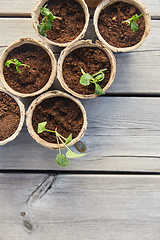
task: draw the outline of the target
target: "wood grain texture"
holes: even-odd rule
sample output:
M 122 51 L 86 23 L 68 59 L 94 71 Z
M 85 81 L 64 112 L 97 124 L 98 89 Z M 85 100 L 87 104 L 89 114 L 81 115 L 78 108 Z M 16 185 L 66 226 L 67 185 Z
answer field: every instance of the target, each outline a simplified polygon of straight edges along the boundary
M 151 32 L 146 41 L 137 51 L 129 53 L 121 53 L 115 54 L 117 65 L 117 70 L 115 79 L 112 85 L 107 91 L 109 93 L 124 93 L 160 93 L 160 82 L 159 84 L 160 73 L 159 69 L 160 63 L 160 46 L 159 42 L 160 32 L 160 25 L 158 20 L 153 20 Z M 4 33 L 2 38 L 0 38 L 0 55 L 7 45 L 21 37 L 29 37 L 41 40 L 36 34 L 32 26 L 31 19 L 27 19 L 21 18 L 21 24 L 20 22 L 18 30 L 16 25 L 19 23 L 20 19 L 15 18 L 11 19 L 10 18 L 6 19 L 0 19 L 0 31 Z M 91 37 L 95 40 L 96 39 L 91 22 L 86 34 L 85 39 L 87 39 Z M 56 47 L 52 47 L 52 49 L 57 55 L 57 60 L 61 49 Z M 13 22 L 13 30 L 11 28 Z M 6 30 L 4 32 L 4 25 Z
M 5 47 L 9 44 L 18 39 L 24 37 L 29 37 L 34 38 L 38 40 L 41 40 L 40 36 L 39 38 L 38 36 L 33 28 L 32 23 L 32 19 L 30 18 L 0 18 L 0 32 L 3 32 L 3 37 L 0 38 L 0 47 Z M 151 23 L 151 30 L 149 35 L 146 40 L 141 47 L 136 50 L 136 52 L 139 51 L 156 51 L 160 50 L 159 40 L 160 36 L 160 27 L 159 20 L 152 20 Z M 89 23 L 88 29 L 84 38 L 85 39 L 92 39 L 94 42 L 96 39 L 96 37 L 92 23 L 92 20 L 90 20 L 90 25 Z M 60 51 L 62 49 L 58 48 L 56 48 Z
M 36 3 L 39 0 L 26 0 L 28 1 L 22 0 L 11 0 L 13 1 L 7 0 L 1 0 L 0 16 L 18 16 L 27 16 L 29 17 L 34 8 Z
M 43 147 L 34 141 L 28 133 L 26 127 L 24 126 L 19 136 L 12 142 L 0 147 L 0 169 L 30 169 L 34 170 L 38 169 L 45 170 L 85 170 L 108 171 L 133 171 L 156 172 L 160 172 L 160 150 L 159 146 L 160 138 L 160 113 L 159 108 L 160 102 L 160 98 L 151 98 L 113 97 L 99 97 L 99 98 L 82 101 L 87 113 L 88 121 L 88 125 L 87 130 L 84 136 L 81 140 L 85 145 L 87 149 L 86 151 L 87 155 L 77 159 L 70 159 L 70 167 L 64 168 L 58 167 L 55 161 L 58 150 L 51 150 Z M 76 152 L 78 152 L 73 145 L 71 149 Z M 67 150 L 63 150 L 64 154 Z
M 128 93 L 132 94 L 137 93 L 150 93 L 154 94 L 155 93 L 159 94 L 160 92 L 160 72 L 159 68 L 160 64 L 160 50 L 158 51 L 153 51 L 125 53 L 125 54 L 121 53 L 115 54 L 117 67 L 116 71 L 116 75 L 114 80 L 112 84 L 108 90 L 107 88 L 106 94 L 109 93 Z M 52 89 L 62 89 L 58 81 L 57 79 L 52 87 Z M 58 61 L 59 54 L 60 53 L 55 53 L 56 58 Z M 1 55 L 2 51 L 6 48 L 0 48 L 0 53 Z
M 0 240 L 9 240 L 13 239 L 20 240 L 41 240 L 52 239 L 75 240 L 80 239 L 93 240 L 99 240 L 103 239 L 112 240 L 117 240 L 121 239 L 126 240 L 144 240 L 159 240 L 160 236 L 159 226 L 160 218 L 160 211 L 159 207 L 160 197 L 160 176 L 145 176 L 125 175 L 121 176 L 115 175 L 89 175 L 58 175 L 51 187 L 43 196 L 31 206 L 27 204 L 28 199 L 39 186 L 44 182 L 47 177 L 46 175 L 10 174 L 0 174 L 0 229 L 1 231 Z
M 11 0 L 13 1 L 7 0 L 1 0 L 1 4 L 0 13 L 1 16 L 9 15 L 9 14 L 13 16 L 14 15 L 19 15 L 30 16 L 30 14 L 32 11 L 37 1 L 38 0 L 26 0 L 28 1 L 22 0 Z M 159 0 L 154 0 L 154 4 L 153 5 L 153 1 L 149 0 L 143 0 L 142 2 L 146 5 L 152 16 L 160 16 L 160 12 L 159 11 L 160 7 L 160 3 Z

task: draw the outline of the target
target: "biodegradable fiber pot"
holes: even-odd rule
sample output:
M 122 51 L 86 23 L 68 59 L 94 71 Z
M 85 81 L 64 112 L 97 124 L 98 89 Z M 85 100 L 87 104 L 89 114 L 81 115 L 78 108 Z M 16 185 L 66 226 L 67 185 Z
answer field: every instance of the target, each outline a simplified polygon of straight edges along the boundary
M 65 135 L 68 130 L 66 127 L 66 123 L 71 128 L 69 131 L 73 129 L 78 132 L 77 129 L 81 129 L 75 138 L 74 135 L 71 142 L 67 144 L 68 147 L 74 144 L 80 140 L 84 134 L 86 130 L 87 126 L 87 121 L 86 112 L 81 102 L 70 95 L 57 90 L 53 90 L 45 93 L 41 95 L 34 100 L 29 107 L 27 112 L 26 123 L 29 132 L 33 139 L 38 143 L 45 147 L 52 149 L 58 149 L 58 145 L 54 133 L 51 133 L 50 137 L 55 138 L 49 140 L 49 136 L 45 136 L 45 140 L 41 138 L 37 132 L 37 128 L 38 124 L 34 125 L 37 120 L 40 124 L 39 119 L 41 119 L 41 122 L 46 121 L 53 129 L 47 128 L 54 131 L 57 126 L 57 130 L 61 135 L 67 138 L 70 133 L 74 134 L 71 132 L 66 136 L 64 136 L 62 132 L 59 131 L 59 127 L 62 127 L 62 131 L 64 131 Z M 64 148 L 64 144 L 60 143 L 60 148 Z M 64 103 L 62 104 L 60 100 L 64 98 Z M 77 109 L 78 109 L 79 114 L 76 113 Z M 75 124 L 76 123 L 78 127 L 74 127 Z M 47 105 L 47 109 L 43 106 Z M 63 109 L 64 106 L 67 109 Z M 36 125 L 36 130 L 34 129 Z M 70 115 L 73 114 L 73 117 Z M 73 107 L 70 105 L 74 105 Z M 38 116 L 36 115 L 38 112 Z
M 99 84 L 104 84 L 104 86 L 101 86 L 104 92 L 109 88 L 113 81 L 115 77 L 116 71 L 116 61 L 114 56 L 112 52 L 109 48 L 104 46 L 101 42 L 97 41 L 93 44 L 91 40 L 81 40 L 69 46 L 62 51 L 59 58 L 57 68 L 57 77 L 62 87 L 68 92 L 76 97 L 83 99 L 93 98 L 99 96 L 94 93 L 94 84 L 90 84 L 89 86 L 83 86 L 80 84 L 81 70 L 82 66 L 87 67 L 88 73 L 92 75 L 96 72 L 99 72 L 103 68 L 107 68 L 107 74 L 106 78 Z M 67 62 L 69 62 L 64 71 L 64 66 L 67 58 L 72 53 L 75 55 Z M 70 78 L 70 75 L 74 85 L 73 87 L 72 82 L 69 87 L 66 82 Z M 69 70 L 68 76 L 64 77 L 64 73 Z M 97 49 L 99 53 L 94 54 L 93 51 L 97 51 L 95 50 Z M 106 61 L 109 65 L 108 69 L 106 65 Z M 78 89 L 79 87 L 82 88 L 78 93 Z M 101 58 L 99 54 L 103 54 Z M 74 60 L 76 60 L 76 64 L 74 64 Z M 100 64 L 102 68 L 98 68 Z M 92 65 L 94 69 L 90 69 Z M 76 56 L 80 54 L 80 57 Z M 75 50 L 77 52 L 74 54 Z
M 68 10 L 63 9 L 65 8 L 63 7 L 67 5 L 69 1 L 64 0 L 64 4 L 63 5 L 63 1 L 59 1 L 57 0 L 53 3 L 61 4 L 62 2 L 62 6 L 58 6 L 55 11 L 59 12 L 55 14 L 62 18 L 60 19 L 62 20 L 54 19 L 53 21 L 51 30 L 46 32 L 47 35 L 49 34 L 47 33 L 53 31 L 55 40 L 49 40 L 51 39 L 47 36 L 47 37 L 40 35 L 36 25 L 39 25 L 40 9 L 42 7 L 47 4 L 48 4 L 47 8 L 49 8 L 48 0 L 42 0 L 38 1 L 31 15 L 32 19 L 33 27 L 40 38 L 45 42 L 52 45 L 61 47 L 65 47 L 74 42 L 79 40 L 83 38 L 87 29 L 89 22 L 89 13 L 87 5 L 84 0 L 72 0 L 79 4 L 82 8 L 82 10 L 84 14 L 84 22 L 83 26 L 79 31 L 81 18 L 82 17 L 78 16 L 79 12 L 73 14 L 70 6 Z M 64 36 L 68 36 L 69 39 L 64 41 Z M 77 34 L 74 39 L 75 32 L 77 28 Z M 61 34 L 59 34 L 60 28 L 62 28 L 62 30 Z M 77 26 L 75 25 L 75 21 L 77 18 Z M 66 34 L 66 29 L 68 29 L 68 31 Z M 79 11 L 76 8 L 75 11 Z M 66 17 L 64 17 L 64 14 L 66 14 Z M 57 40 L 57 36 L 58 34 L 58 38 Z M 75 17 L 75 19 L 72 18 Z M 70 4 L 71 5 L 74 3 Z M 54 25 L 55 22 L 55 27 Z M 52 28 L 54 27 L 55 29 Z
M 0 75 L 3 86 L 11 93 L 17 96 L 22 97 L 31 97 L 42 93 L 50 88 L 54 80 L 56 75 L 57 63 L 55 57 L 53 53 L 48 46 L 46 46 L 43 42 L 39 41 L 29 38 L 21 38 L 8 46 L 4 51 L 1 56 L 0 61 Z M 5 61 L 12 59 L 17 58 L 21 63 L 31 66 L 29 67 L 19 67 L 19 71 L 21 68 L 21 73 L 18 73 L 14 64 L 10 64 L 10 67 L 5 66 Z
M 9 142 L 13 140 L 17 137 L 21 130 L 24 122 L 25 116 L 25 108 L 22 102 L 16 97 L 7 91 L 3 88 L 0 88 L 0 94 L 3 93 L 7 95 L 6 99 L 5 97 L 5 102 L 1 103 L 0 113 L 1 115 L 1 123 L 2 125 L 4 124 L 6 126 L 2 126 L 2 128 L 2 132 L 1 134 L 2 136 L 4 131 L 6 136 L 6 131 L 12 131 L 13 133 L 8 137 L 0 141 L 0 145 L 4 145 Z M 14 117 L 15 105 L 17 104 L 19 108 L 19 124 L 16 119 L 17 124 L 16 122 L 15 124 Z M 12 104 L 12 109 L 9 108 L 11 104 L 11 103 L 13 99 L 14 105 L 14 107 Z M 15 132 L 14 133 L 13 128 L 16 128 Z M 12 116 L 9 115 L 11 114 Z M 4 99 L 4 96 L 3 97 Z M 13 126 L 14 124 L 14 127 Z M 17 128 L 16 127 L 17 125 Z
M 129 52 L 134 50 L 141 46 L 149 34 L 151 26 L 151 21 L 150 14 L 145 5 L 139 1 L 137 0 L 104 0 L 98 5 L 95 11 L 94 16 L 93 22 L 96 34 L 98 38 L 103 44 L 107 46 L 114 52 Z M 110 43 L 107 42 L 110 41 L 111 37 L 109 37 L 108 38 L 109 40 L 107 41 L 103 35 L 104 34 L 100 32 L 99 24 L 100 14 L 105 10 L 112 5 L 118 3 L 120 2 L 133 5 L 134 6 L 139 10 L 140 14 L 143 13 L 143 16 L 139 19 L 143 18 L 144 20 L 144 31 L 139 41 L 133 45 L 125 47 L 125 46 L 122 47 L 116 46 L 110 42 Z M 102 28 L 105 34 L 107 32 L 111 36 L 112 28 L 112 22 L 110 26 L 105 29 L 103 26 Z M 135 36 L 139 34 L 137 30 L 134 34 L 132 33 L 131 39 L 135 39 Z M 117 16 L 113 16 L 111 21 L 115 21 L 116 17 Z M 126 38 L 126 33 L 124 29 L 125 34 L 121 37 L 123 38 L 121 39 Z M 124 22 L 121 26 L 125 27 L 125 26 Z M 126 22 L 126 26 L 130 28 L 130 27 Z M 129 18 L 133 16 L 135 14 L 131 14 L 131 15 Z M 132 10 L 131 7 L 130 5 L 130 10 Z M 117 39 L 115 37 L 114 35 L 114 39 Z M 123 16 L 123 12 L 122 15 L 120 16 Z M 130 30 L 131 32 L 133 31 L 131 30 Z M 108 24 L 109 20 L 107 23 Z M 117 29 L 116 32 L 118 31 Z

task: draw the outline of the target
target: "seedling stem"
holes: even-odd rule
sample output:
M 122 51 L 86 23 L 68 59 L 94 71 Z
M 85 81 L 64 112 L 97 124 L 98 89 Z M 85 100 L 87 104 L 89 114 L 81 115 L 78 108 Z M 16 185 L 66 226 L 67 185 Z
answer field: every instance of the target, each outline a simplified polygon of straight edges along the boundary
M 55 131 L 47 129 L 45 127 L 47 123 L 48 122 L 42 122 L 38 124 L 38 134 L 43 133 L 41 132 L 46 131 L 50 132 L 55 133 L 57 141 L 59 152 L 59 153 L 56 158 L 56 161 L 59 166 L 64 167 L 69 166 L 70 164 L 67 158 L 66 158 L 67 157 L 70 158 L 74 158 L 81 157 L 87 154 L 83 153 L 85 154 L 78 154 L 73 152 L 68 148 L 67 144 L 72 141 L 72 134 L 71 134 L 66 138 L 62 136 L 62 135 L 57 132 L 57 128 L 56 127 Z M 67 150 L 66 156 L 65 155 L 61 153 L 61 150 L 59 140 L 61 141 L 61 142 L 68 151 Z M 64 139 L 65 141 L 65 142 L 63 141 Z

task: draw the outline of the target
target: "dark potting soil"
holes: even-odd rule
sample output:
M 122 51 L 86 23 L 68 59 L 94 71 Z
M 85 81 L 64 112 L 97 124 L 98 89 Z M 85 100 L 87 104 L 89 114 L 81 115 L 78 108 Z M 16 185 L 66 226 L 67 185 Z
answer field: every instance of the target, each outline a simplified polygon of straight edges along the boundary
M 63 66 L 63 76 L 64 80 L 70 89 L 71 89 L 77 93 L 85 95 L 92 94 L 94 94 L 95 90 L 95 86 L 92 82 L 89 86 L 84 86 L 80 84 L 80 79 L 82 75 L 81 71 L 81 67 L 83 69 L 85 73 L 90 73 L 88 74 L 92 75 L 98 72 L 103 69 L 108 68 L 106 69 L 108 70 L 104 71 L 105 76 L 104 80 L 98 83 L 101 87 L 102 89 L 108 82 L 110 77 L 111 71 L 111 65 L 109 60 L 108 57 L 105 52 L 100 49 L 96 47 L 83 47 L 75 50 L 68 54 L 65 59 L 62 68 Z
M 114 47 L 122 47 L 120 48 L 128 47 L 132 46 L 138 43 L 141 39 L 145 30 L 145 22 L 143 16 L 137 21 L 135 22 L 137 22 L 139 26 L 139 30 L 134 32 L 131 29 L 128 23 L 123 23 L 122 25 L 122 22 L 130 18 L 135 14 L 140 15 L 141 13 L 138 8 L 137 8 L 131 4 L 126 3 L 122 2 L 116 2 L 102 10 L 99 16 L 98 25 L 99 31 L 104 40 Z
M 2 92 L 0 92 L 0 130 L 0 141 L 2 141 L 13 135 L 16 130 L 18 127 L 20 119 L 20 112 L 19 107 L 15 100 L 7 94 Z
M 85 16 L 84 11 L 82 7 L 77 1 L 73 0 L 50 0 L 45 3 L 45 5 L 48 4 L 47 6 L 55 17 L 56 16 L 63 18 L 61 19 L 54 19 L 53 21 L 51 30 L 46 32 L 47 36 L 47 38 L 51 40 L 52 41 L 59 43 L 65 43 L 73 41 L 82 31 L 84 27 L 85 21 Z M 43 16 L 41 15 L 40 15 L 39 20 L 40 24 L 42 21 Z
M 3 72 L 4 74 L 5 79 L 9 86 L 14 90 L 21 93 L 27 94 L 35 92 L 43 88 L 48 81 L 51 73 L 52 68 L 51 63 L 50 57 L 46 51 L 42 48 L 36 45 L 30 44 L 24 44 L 12 50 L 8 55 L 6 59 L 6 61 L 12 59 L 16 59 L 20 61 L 22 63 L 30 66 L 29 68 L 25 66 L 19 66 L 18 68 L 21 72 L 22 73 L 18 73 L 14 64 L 10 64 L 10 67 L 4 66 Z
M 54 97 L 52 98 L 46 99 L 41 102 L 35 109 L 33 114 L 32 121 L 33 127 L 35 132 L 37 133 L 38 123 L 42 122 L 47 121 L 46 129 L 53 130 L 57 127 L 57 132 L 66 138 L 72 133 L 72 138 L 76 138 L 81 130 L 82 129 L 83 121 L 83 117 L 82 112 L 78 105 L 74 102 L 67 98 L 61 97 Z M 52 143 L 57 143 L 56 137 L 54 133 L 46 132 L 45 131 L 38 135 L 46 141 Z

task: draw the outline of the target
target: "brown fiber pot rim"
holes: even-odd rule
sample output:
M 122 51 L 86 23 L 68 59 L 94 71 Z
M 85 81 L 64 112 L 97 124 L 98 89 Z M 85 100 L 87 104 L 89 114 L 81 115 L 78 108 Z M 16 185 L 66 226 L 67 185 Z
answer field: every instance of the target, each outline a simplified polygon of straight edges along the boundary
M 17 96 L 22 97 L 32 97 L 40 94 L 49 89 L 53 83 L 56 75 L 57 68 L 57 64 L 56 59 L 53 53 L 49 47 L 42 42 L 31 38 L 20 38 L 20 39 L 15 41 L 8 46 L 3 52 L 0 58 L 0 75 L 2 83 L 5 89 L 7 89 L 7 91 Z M 10 51 L 11 51 L 15 48 L 20 46 L 24 44 L 31 44 L 39 46 L 45 50 L 48 54 L 50 58 L 51 62 L 52 68 L 51 74 L 49 79 L 45 86 L 39 90 L 35 92 L 26 94 L 13 90 L 7 83 L 3 74 L 3 69 L 5 61 Z
M 96 34 L 98 38 L 102 43 L 108 47 L 114 52 L 129 52 L 134 50 L 140 47 L 144 42 L 149 34 L 151 27 L 151 19 L 149 11 L 148 11 L 146 6 L 143 3 L 138 0 L 103 0 L 97 7 L 95 11 L 93 19 L 93 23 L 95 30 Z M 139 9 L 141 13 L 145 13 L 143 15 L 145 22 L 145 30 L 141 40 L 136 44 L 130 47 L 121 48 L 115 47 L 106 42 L 101 35 L 98 28 L 98 19 L 101 12 L 101 11 L 109 5 L 110 5 L 114 3 L 116 2 L 119 1 L 134 5 L 135 6 Z
M 4 92 L 5 93 L 14 99 L 18 105 L 20 110 L 20 121 L 18 126 L 15 132 L 11 136 L 6 139 L 2 141 L 0 141 L 0 145 L 4 145 L 8 143 L 9 142 L 10 142 L 16 138 L 20 132 L 23 126 L 25 118 L 25 109 L 24 105 L 17 97 L 13 95 L 3 88 L 0 87 L 0 92 Z
M 50 40 L 46 37 L 43 36 L 39 34 L 37 27 L 38 24 L 39 26 L 39 20 L 38 20 L 40 13 L 40 7 L 44 7 L 42 6 L 49 0 L 39 0 L 36 4 L 35 8 L 34 9 L 31 14 L 32 18 L 32 21 L 33 27 L 35 30 L 38 36 L 45 42 L 52 45 L 60 47 L 65 47 L 72 43 L 77 41 L 83 38 L 87 30 L 89 22 L 89 13 L 87 5 L 84 0 L 74 0 L 76 1 L 81 5 L 84 11 L 85 17 L 85 22 L 84 27 L 81 33 L 73 41 L 65 43 L 60 43 L 54 42 Z
M 52 91 L 51 91 L 44 93 L 35 99 L 31 104 L 28 109 L 26 113 L 26 123 L 28 130 L 28 131 L 34 140 L 38 143 L 45 147 L 52 149 L 58 149 L 58 144 L 52 143 L 47 142 L 41 138 L 39 136 L 34 130 L 32 124 L 32 119 L 33 113 L 37 105 L 38 105 L 45 99 L 56 97 L 64 97 L 69 99 L 73 101 L 78 105 L 82 112 L 83 116 L 83 125 L 81 130 L 77 137 L 73 139 L 72 140 L 67 146 L 69 147 L 69 146 L 73 145 L 80 140 L 83 136 L 87 128 L 87 118 L 85 109 L 80 101 L 72 96 L 66 93 L 62 92 L 58 90 L 54 90 Z M 60 148 L 64 148 L 64 144 L 60 144 Z
M 95 42 L 97 43 L 92 43 L 92 41 L 90 40 L 82 40 L 70 45 L 62 51 L 58 60 L 57 69 L 57 77 L 62 87 L 68 92 L 74 96 L 81 99 L 86 99 L 98 97 L 98 95 L 92 94 L 85 95 L 77 93 L 70 88 L 68 86 L 65 81 L 63 77 L 63 70 L 62 72 L 63 64 L 64 60 L 67 55 L 71 52 L 78 48 L 85 47 L 97 47 L 103 50 L 107 55 L 110 61 L 111 65 L 111 73 L 109 81 L 103 89 L 104 92 L 108 89 L 113 82 L 114 79 L 116 74 L 116 60 L 112 52 L 108 47 L 104 46 L 101 42 L 97 41 Z

